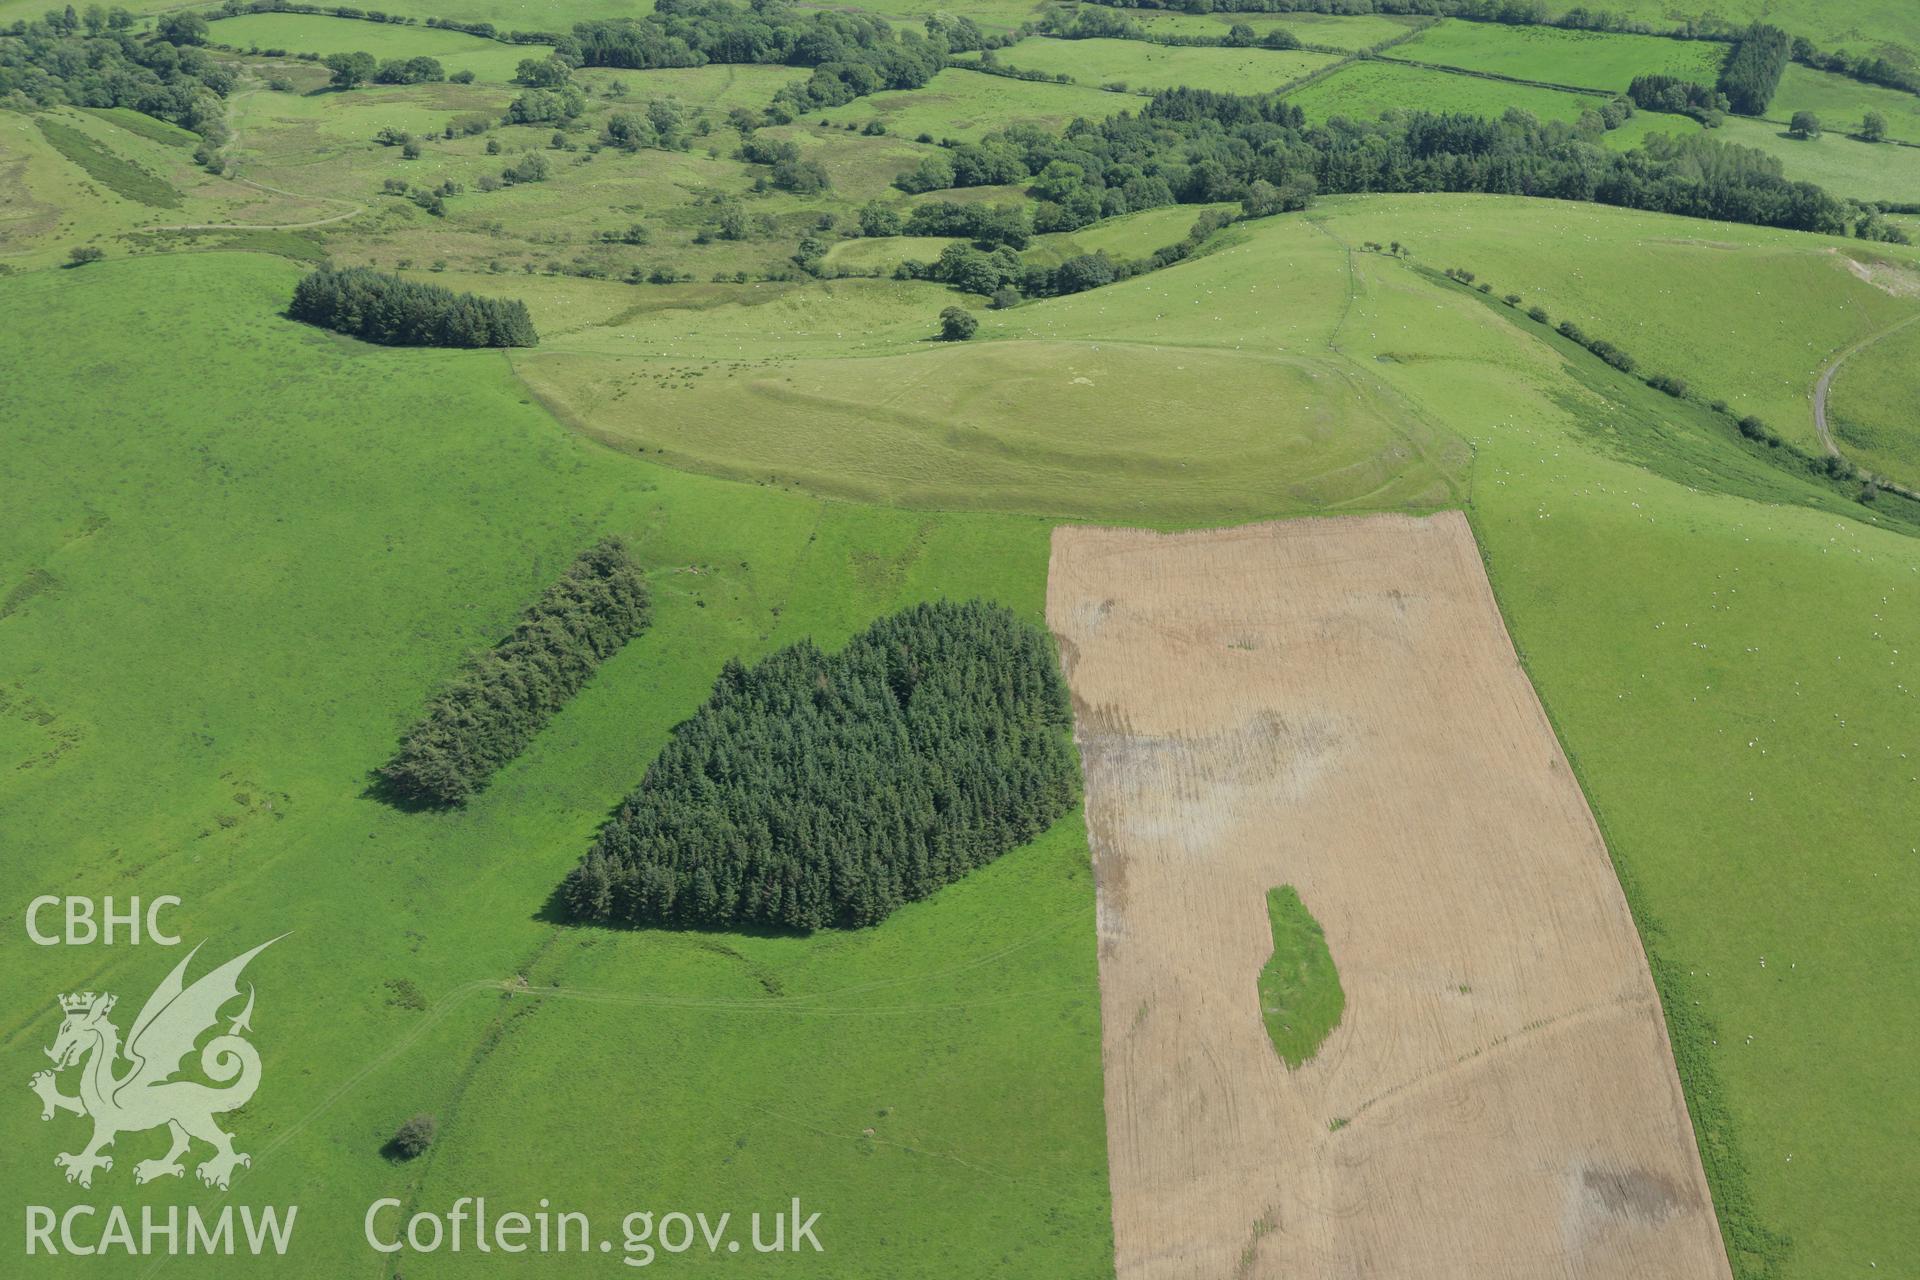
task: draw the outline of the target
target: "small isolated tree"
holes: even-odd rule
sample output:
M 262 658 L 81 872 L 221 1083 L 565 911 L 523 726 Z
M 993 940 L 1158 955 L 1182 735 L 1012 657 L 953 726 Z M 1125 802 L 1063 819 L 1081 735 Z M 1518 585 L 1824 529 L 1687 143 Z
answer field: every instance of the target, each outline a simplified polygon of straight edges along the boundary
M 69 265 L 74 267 L 83 266 L 100 260 L 105 256 L 103 250 L 97 247 L 89 245 L 72 247 L 69 252 Z
M 956 306 L 948 306 L 940 314 L 941 338 L 946 341 L 965 341 L 971 339 L 976 333 L 978 326 L 977 318 L 963 308 Z
M 430 1146 L 436 1134 L 436 1122 L 432 1114 L 420 1113 L 404 1122 L 389 1141 L 388 1150 L 398 1158 L 410 1160 L 422 1155 Z
M 1788 131 L 1791 136 L 1797 139 L 1809 139 L 1817 136 L 1823 131 L 1818 115 L 1810 111 L 1802 110 L 1794 113 L 1791 119 Z
M 1012 284 L 1002 284 L 992 293 L 991 304 L 994 309 L 1002 310 L 1017 306 L 1022 299 L 1020 292 Z
M 1885 116 L 1878 111 L 1869 110 L 1864 115 L 1860 129 L 1860 136 L 1863 140 L 1876 143 L 1884 141 L 1887 131 L 1887 122 Z
M 362 51 L 347 53 L 338 53 L 327 56 L 322 63 L 330 70 L 332 86 L 338 89 L 350 89 L 366 83 L 371 79 L 378 67 L 372 54 Z

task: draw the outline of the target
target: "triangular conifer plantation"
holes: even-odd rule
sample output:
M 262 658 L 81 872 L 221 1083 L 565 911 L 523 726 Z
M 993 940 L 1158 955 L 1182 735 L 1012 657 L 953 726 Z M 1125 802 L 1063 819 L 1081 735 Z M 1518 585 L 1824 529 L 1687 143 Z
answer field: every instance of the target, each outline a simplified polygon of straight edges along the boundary
M 560 904 L 575 919 L 612 924 L 800 929 L 867 926 L 1037 836 L 1078 801 L 1079 773 L 1070 738 L 1070 702 L 1050 637 L 996 604 L 975 602 L 923 604 L 880 620 L 831 656 L 807 641 L 780 650 L 751 667 L 729 660 L 704 707 L 681 725 L 558 892 Z

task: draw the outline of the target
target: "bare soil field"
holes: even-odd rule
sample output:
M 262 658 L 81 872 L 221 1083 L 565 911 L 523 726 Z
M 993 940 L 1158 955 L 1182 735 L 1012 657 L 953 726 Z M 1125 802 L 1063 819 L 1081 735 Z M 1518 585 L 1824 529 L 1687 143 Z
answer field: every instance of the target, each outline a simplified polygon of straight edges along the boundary
M 1724 1277 L 1730 1273 L 1645 958 L 1598 829 L 1505 632 L 1465 518 L 1454 511 L 1423 519 L 1394 516 L 1304 520 L 1177 535 L 1079 526 L 1054 532 L 1047 610 L 1073 690 L 1096 872 L 1109 1156 L 1119 1277 L 1422 1277 Z M 1320 922 L 1346 992 L 1345 1016 L 1314 1058 L 1289 1072 L 1263 1028 L 1255 981 L 1272 947 L 1265 893 L 1291 883 Z

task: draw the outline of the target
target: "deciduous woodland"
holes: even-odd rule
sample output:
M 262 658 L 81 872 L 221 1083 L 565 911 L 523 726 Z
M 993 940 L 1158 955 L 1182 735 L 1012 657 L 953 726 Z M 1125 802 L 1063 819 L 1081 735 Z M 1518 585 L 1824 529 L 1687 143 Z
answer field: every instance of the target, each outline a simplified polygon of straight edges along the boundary
M 377 772 L 382 787 L 401 802 L 431 808 L 461 804 L 522 749 L 607 658 L 649 625 L 651 608 L 645 577 L 623 540 L 607 537 L 580 555 L 562 577 L 525 611 L 511 634 L 496 647 L 474 655 L 430 703 L 424 716 L 407 732 L 397 755 Z
M 683 723 L 560 891 L 565 907 L 577 918 L 607 923 L 724 927 L 754 925 L 806 930 L 870 925 L 1041 833 L 1078 800 L 1078 770 L 1068 739 L 1069 703 L 1050 639 L 1000 606 L 977 602 L 924 604 L 878 621 L 834 655 L 803 641 L 750 667 L 730 661 L 704 707 Z
M 793 112 L 840 105 L 878 89 L 919 88 L 944 66 L 950 48 L 977 47 L 977 29 L 954 45 L 950 34 L 931 40 L 912 29 L 896 33 L 882 17 L 853 13 L 805 13 L 778 5 L 739 7 L 722 0 L 663 0 L 645 17 L 579 23 L 557 46 L 557 56 L 571 65 L 640 69 L 701 66 L 710 63 L 781 64 L 816 68 L 810 78 L 779 91 L 774 105 Z
M 1182 88 L 1157 93 L 1138 115 L 1124 113 L 1101 121 L 1076 120 L 1061 134 L 1020 125 L 954 151 L 954 180 L 1007 181 L 995 166 L 978 162 L 980 152 L 1004 153 L 1011 165 L 1039 178 L 1034 223 L 1056 230 L 1076 228 L 1106 216 L 1173 201 L 1198 203 L 1246 199 L 1257 182 L 1286 197 L 1277 207 L 1300 207 L 1309 192 L 1479 192 L 1575 200 L 1745 223 L 1845 234 L 1859 213 L 1814 184 L 1785 179 L 1778 159 L 1703 135 L 1679 139 L 1657 134 L 1627 153 L 1610 150 L 1565 124 L 1541 122 L 1521 112 L 1498 119 L 1410 110 L 1367 122 L 1338 118 L 1311 127 L 1300 109 L 1277 95 L 1246 96 Z M 991 228 L 994 242 L 1013 242 L 1007 232 Z

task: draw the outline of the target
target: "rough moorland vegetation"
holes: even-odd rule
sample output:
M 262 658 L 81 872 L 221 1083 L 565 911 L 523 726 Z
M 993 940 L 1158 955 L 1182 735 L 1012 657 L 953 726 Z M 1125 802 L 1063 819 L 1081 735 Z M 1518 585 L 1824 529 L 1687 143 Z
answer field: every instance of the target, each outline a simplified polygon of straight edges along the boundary
M 833 656 L 804 641 L 749 667 L 729 661 L 705 706 L 681 726 L 559 891 L 562 904 L 577 918 L 605 923 L 806 929 L 867 926 L 1036 836 L 1077 802 L 1079 773 L 1068 741 L 1069 701 L 1049 638 L 1002 607 L 977 602 L 924 604 L 880 620 Z
M 524 302 L 463 293 L 369 268 L 321 268 L 299 281 L 288 309 L 289 317 L 383 345 L 467 348 L 536 346 L 538 339 Z
M 526 610 L 510 635 L 497 646 L 473 656 L 431 702 L 424 716 L 407 732 L 396 756 L 377 771 L 380 787 L 394 800 L 417 807 L 447 807 L 465 802 L 501 766 L 514 757 L 605 660 L 648 625 L 652 608 L 644 575 L 623 540 L 607 537 L 580 555 L 561 578 Z

